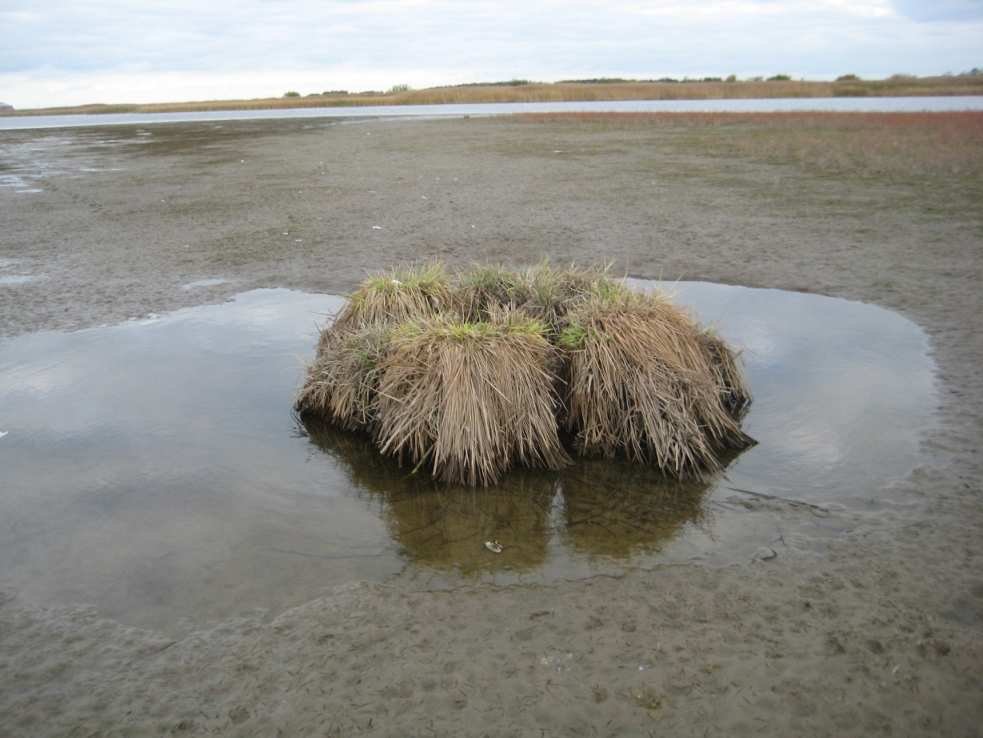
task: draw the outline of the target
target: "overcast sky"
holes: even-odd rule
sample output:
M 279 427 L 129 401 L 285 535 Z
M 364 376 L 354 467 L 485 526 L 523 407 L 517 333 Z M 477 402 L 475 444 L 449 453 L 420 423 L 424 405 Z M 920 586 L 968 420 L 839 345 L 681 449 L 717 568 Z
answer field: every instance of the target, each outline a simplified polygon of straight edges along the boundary
M 749 76 L 789 73 L 797 78 L 831 78 L 847 72 L 878 78 L 899 72 L 929 75 L 983 67 L 983 0 L 638 0 L 633 2 L 502 0 L 145 0 L 0 0 L 0 100 L 22 107 L 99 102 L 130 102 L 277 96 L 289 89 L 307 93 L 331 89 L 384 89 L 402 82 L 415 87 L 519 78 L 549 81 L 574 77 Z

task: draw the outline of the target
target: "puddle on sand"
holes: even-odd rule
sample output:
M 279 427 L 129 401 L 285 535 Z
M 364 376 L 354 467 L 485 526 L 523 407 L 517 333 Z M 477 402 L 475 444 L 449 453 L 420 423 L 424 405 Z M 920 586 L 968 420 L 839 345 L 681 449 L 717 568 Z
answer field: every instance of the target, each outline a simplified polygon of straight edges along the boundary
M 559 473 L 518 471 L 492 490 L 458 490 L 408 476 L 359 437 L 323 428 L 303 429 L 289 409 L 316 341 L 316 326 L 343 303 L 340 298 L 275 289 L 246 292 L 227 303 L 180 310 L 160 317 L 71 333 L 41 332 L 0 342 L 0 495 L 0 585 L 42 604 L 89 602 L 125 622 L 173 630 L 258 608 L 276 611 L 308 600 L 329 586 L 356 579 L 380 580 L 399 573 L 434 586 L 461 581 L 545 581 L 680 560 L 747 561 L 761 546 L 800 545 L 835 531 L 837 517 L 810 505 L 864 512 L 890 502 L 890 482 L 906 475 L 919 461 L 919 434 L 933 422 L 934 372 L 925 335 L 912 322 L 879 307 L 805 294 L 692 283 L 670 285 L 677 297 L 744 350 L 755 402 L 745 424 L 760 444 L 737 458 L 724 477 L 708 485 L 670 485 L 649 469 L 604 461 L 582 461 Z M 801 501 L 799 505 L 749 495 L 734 488 Z M 482 544 L 492 538 L 503 544 L 503 554 L 489 553 Z
M 40 277 L 36 275 L 20 275 L 14 274 L 12 275 L 0 275 L 0 286 L 13 286 L 25 284 L 38 280 Z

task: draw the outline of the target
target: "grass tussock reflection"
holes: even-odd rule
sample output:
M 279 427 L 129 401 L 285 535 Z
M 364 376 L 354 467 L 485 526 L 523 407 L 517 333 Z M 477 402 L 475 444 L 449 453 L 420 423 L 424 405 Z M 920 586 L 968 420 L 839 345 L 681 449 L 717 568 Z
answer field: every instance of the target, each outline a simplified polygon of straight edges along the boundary
M 379 456 L 370 440 L 362 434 L 347 432 L 310 417 L 298 424 L 311 443 L 332 457 L 370 504 L 377 505 L 390 533 L 408 558 L 419 564 L 470 574 L 504 572 L 523 573 L 537 570 L 549 559 L 551 546 L 558 542 L 587 557 L 626 558 L 634 554 L 659 550 L 688 524 L 703 525 L 708 515 L 706 498 L 711 482 L 684 482 L 667 478 L 653 468 L 604 459 L 582 459 L 559 472 L 519 469 L 497 485 L 485 488 L 446 485 L 425 474 L 408 473 L 392 459 Z M 502 554 L 489 553 L 483 542 L 497 540 L 503 547 Z

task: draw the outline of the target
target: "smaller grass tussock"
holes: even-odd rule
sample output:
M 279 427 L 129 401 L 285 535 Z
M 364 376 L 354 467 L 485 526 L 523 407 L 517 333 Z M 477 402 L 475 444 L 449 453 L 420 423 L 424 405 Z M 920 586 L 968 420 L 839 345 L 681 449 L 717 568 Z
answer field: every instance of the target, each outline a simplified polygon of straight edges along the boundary
M 468 320 L 484 320 L 495 309 L 510 306 L 521 312 L 537 318 L 544 322 L 553 336 L 562 330 L 566 313 L 576 305 L 593 296 L 619 294 L 628 291 L 621 282 L 610 277 L 608 268 L 596 269 L 575 266 L 555 267 L 546 261 L 517 273 L 500 266 L 478 266 L 461 275 L 458 280 L 455 302 L 461 315 Z
M 449 278 L 443 267 L 437 263 L 419 267 L 397 268 L 386 274 L 373 276 L 365 280 L 350 297 L 347 305 L 337 317 L 334 324 L 339 328 L 356 328 L 371 325 L 390 325 L 413 319 L 435 315 L 452 304 Z
M 465 320 L 475 322 L 487 319 L 490 310 L 505 305 L 511 305 L 521 298 L 521 278 L 512 271 L 500 265 L 477 265 L 461 276 L 455 291 L 455 304 L 460 314 Z
M 326 330 L 322 332 L 316 358 L 308 369 L 307 380 L 295 403 L 295 409 L 301 413 L 315 414 L 346 430 L 370 430 L 375 424 L 375 401 L 382 362 L 388 350 L 392 329 L 384 325 L 374 324 L 355 330 Z
M 537 320 L 513 313 L 493 322 L 464 323 L 446 315 L 418 322 L 397 330 L 385 361 L 378 394 L 379 424 L 376 436 L 380 450 L 417 466 L 429 463 L 436 478 L 475 486 L 494 483 L 513 465 L 558 469 L 569 461 L 558 435 L 556 379 L 552 371 L 554 349 L 545 338 L 545 326 Z
M 556 268 L 545 262 L 523 272 L 521 276 L 521 309 L 538 317 L 549 325 L 552 333 L 556 335 L 562 332 L 568 313 L 578 305 L 592 298 L 625 294 L 629 291 L 621 281 L 611 278 L 607 267 L 599 269 L 584 268 L 573 265 L 563 268 Z
M 317 354 L 295 406 L 298 411 L 327 421 L 343 429 L 368 432 L 380 451 L 417 470 L 427 468 L 436 479 L 475 486 L 493 484 L 515 466 L 558 469 L 570 462 L 569 450 L 584 456 L 620 457 L 654 466 L 670 477 L 701 478 L 719 469 L 726 454 L 754 443 L 739 427 L 751 399 L 736 354 L 719 336 L 701 326 L 662 295 L 636 293 L 603 269 L 559 268 L 543 263 L 518 273 L 500 266 L 478 266 L 451 278 L 439 265 L 397 270 L 365 280 L 333 325 L 321 332 Z
M 698 478 L 719 469 L 721 451 L 745 448 L 752 443 L 721 399 L 730 391 L 719 383 L 726 369 L 717 369 L 717 358 L 708 350 L 700 327 L 685 313 L 662 296 L 628 293 L 590 299 L 576 309 L 562 339 L 570 349 L 566 427 L 575 437 L 576 448 L 581 455 L 623 456 L 635 462 L 654 464 L 672 476 Z
M 602 274 L 572 266 L 566 269 L 554 268 L 546 262 L 525 271 L 521 276 L 522 308 L 532 314 L 538 316 L 554 328 L 558 328 L 565 315 L 572 306 L 590 295 L 593 284 L 605 278 Z

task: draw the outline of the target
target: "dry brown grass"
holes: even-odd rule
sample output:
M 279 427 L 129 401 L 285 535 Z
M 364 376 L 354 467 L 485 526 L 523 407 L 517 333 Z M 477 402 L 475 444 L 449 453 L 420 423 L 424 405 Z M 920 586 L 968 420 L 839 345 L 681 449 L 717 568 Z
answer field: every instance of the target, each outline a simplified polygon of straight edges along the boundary
M 746 388 L 731 375 L 731 365 L 720 362 L 716 350 L 726 348 L 721 342 L 709 341 L 691 318 L 659 295 L 631 295 L 592 299 L 572 312 L 565 343 L 570 347 L 566 426 L 575 436 L 579 453 L 612 457 L 623 455 L 634 462 L 655 464 L 671 476 L 696 478 L 719 469 L 721 450 L 745 448 L 753 442 L 741 430 L 737 418 L 722 400 L 731 394 L 746 393 Z
M 490 312 L 506 306 L 513 305 L 522 300 L 522 280 L 519 274 L 501 265 L 477 265 L 460 275 L 454 290 L 453 302 L 456 310 L 466 322 L 479 322 L 488 319 Z
M 388 273 L 367 278 L 351 296 L 335 320 L 320 333 L 315 361 L 309 367 L 305 383 L 295 402 L 295 407 L 301 414 L 315 414 L 347 430 L 369 430 L 375 425 L 376 393 L 380 375 L 380 367 L 387 352 L 393 327 L 411 320 L 432 317 L 451 305 L 452 294 L 448 276 L 440 264 L 431 264 L 398 268 Z
M 377 436 L 380 449 L 416 466 L 428 465 L 436 478 L 471 485 L 490 485 L 515 464 L 556 469 L 569 461 L 558 435 L 554 366 L 555 351 L 546 338 L 546 326 L 511 311 L 492 322 L 463 323 L 446 316 L 408 324 L 396 330 L 391 349 L 385 360 L 378 394 L 379 420 Z
M 606 268 L 583 268 L 573 264 L 563 268 L 555 268 L 544 262 L 525 271 L 520 277 L 520 308 L 528 314 L 545 322 L 555 336 L 563 328 L 567 314 L 577 306 L 594 297 L 628 293 L 623 283 L 610 277 Z
M 739 364 L 739 357 L 725 341 L 709 328 L 698 333 L 698 340 L 719 393 L 720 402 L 734 420 L 741 420 L 750 405 L 752 397 Z
M 327 329 L 322 332 L 315 360 L 308 369 L 307 379 L 295 403 L 295 409 L 303 414 L 315 414 L 346 430 L 369 430 L 375 423 L 375 400 L 380 374 L 380 366 L 388 348 L 391 330 L 386 326 L 375 324 L 352 331 Z
M 546 261 L 524 270 L 517 272 L 501 266 L 476 266 L 458 277 L 454 301 L 459 312 L 468 320 L 484 320 L 491 313 L 502 308 L 511 307 L 546 324 L 552 337 L 557 335 L 563 327 L 565 315 L 574 307 L 592 296 L 627 292 L 622 282 L 611 277 L 607 268 L 583 267 L 573 264 L 563 267 L 554 267 Z
M 440 264 L 428 264 L 422 266 L 397 268 L 387 274 L 368 277 L 350 297 L 349 301 L 335 320 L 334 329 L 345 330 L 373 325 L 390 325 L 420 318 L 431 317 L 452 306 L 452 294 L 448 275 Z
M 721 453 L 751 444 L 738 425 L 751 398 L 734 353 L 718 336 L 702 328 L 664 297 L 634 293 L 602 269 L 556 268 L 544 263 L 519 273 L 500 267 L 477 267 L 451 281 L 439 266 L 403 270 L 365 281 L 336 323 L 321 334 L 318 353 L 295 406 L 301 413 L 316 416 L 344 429 L 369 431 L 381 451 L 447 482 L 474 486 L 493 484 L 512 466 L 557 469 L 570 461 L 558 431 L 563 422 L 575 439 L 575 449 L 584 455 L 623 456 L 632 461 L 653 464 L 670 476 L 696 478 L 720 468 Z
M 953 76 L 834 82 L 821 81 L 653 82 L 632 81 L 599 83 L 562 82 L 514 85 L 476 85 L 441 87 L 390 93 L 334 95 L 140 104 L 100 104 L 16 110 L 15 115 L 83 114 L 90 113 L 154 113 L 325 107 L 353 107 L 387 105 L 409 105 L 520 102 L 717 99 L 853 97 L 860 96 L 942 96 L 983 94 L 983 76 Z

